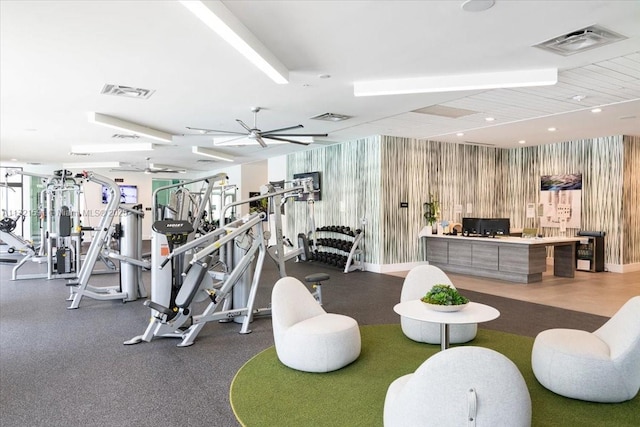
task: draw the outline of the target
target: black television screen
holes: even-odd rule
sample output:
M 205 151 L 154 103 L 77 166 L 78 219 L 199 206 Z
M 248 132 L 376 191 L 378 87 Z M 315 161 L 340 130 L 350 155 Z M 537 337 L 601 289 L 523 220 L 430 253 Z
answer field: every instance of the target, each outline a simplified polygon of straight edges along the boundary
M 127 204 L 134 204 L 138 203 L 137 192 L 137 185 L 123 185 L 119 185 L 120 197 L 120 203 Z M 107 204 L 110 199 L 110 194 L 109 187 L 102 185 L 102 203 Z
M 306 173 L 298 173 L 293 175 L 294 179 L 306 178 L 311 177 L 313 180 L 314 198 L 315 202 L 321 200 L 321 187 L 320 172 L 310 172 Z M 295 201 L 307 201 L 309 197 L 309 193 L 303 193 L 297 197 Z

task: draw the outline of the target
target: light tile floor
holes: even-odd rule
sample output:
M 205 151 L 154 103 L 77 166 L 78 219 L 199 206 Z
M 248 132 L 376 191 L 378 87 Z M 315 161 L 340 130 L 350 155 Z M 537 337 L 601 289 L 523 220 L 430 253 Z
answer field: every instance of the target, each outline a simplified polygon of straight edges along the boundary
M 627 273 L 614 273 L 606 272 L 594 273 L 577 271 L 574 279 L 553 277 L 553 266 L 548 266 L 547 272 L 543 274 L 542 282 L 526 284 L 520 284 L 497 280 L 475 277 L 452 273 L 447 273 L 457 288 L 470 290 L 530 302 L 610 317 L 627 301 L 632 297 L 640 295 L 640 271 Z M 392 273 L 396 276 L 406 277 L 407 271 Z

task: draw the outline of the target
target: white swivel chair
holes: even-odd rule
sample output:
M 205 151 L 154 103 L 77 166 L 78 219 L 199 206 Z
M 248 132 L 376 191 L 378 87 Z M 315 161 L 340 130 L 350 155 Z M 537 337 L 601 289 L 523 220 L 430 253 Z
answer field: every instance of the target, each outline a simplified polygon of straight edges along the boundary
M 461 426 L 522 427 L 530 427 L 532 412 L 529 392 L 521 373 L 513 362 L 503 355 L 491 349 L 473 346 L 463 346 L 448 349 L 437 353 L 425 361 L 414 373 L 403 376 L 392 382 L 388 388 L 384 404 L 384 427 L 457 427 Z
M 634 398 L 640 389 L 640 296 L 635 296 L 628 301 L 602 326 L 592 333 L 586 331 L 570 329 L 552 329 L 541 332 L 535 339 L 532 351 L 532 366 L 535 376 L 542 385 L 555 393 L 568 397 L 587 401 L 609 403 L 626 401 Z
M 455 287 L 449 278 L 440 268 L 430 265 L 420 265 L 412 269 L 405 278 L 401 292 L 400 302 L 412 300 L 419 300 L 436 284 L 446 284 Z M 440 325 L 436 323 L 420 321 L 401 316 L 401 327 L 404 334 L 409 338 L 415 341 L 433 344 L 440 344 Z M 464 343 L 473 340 L 477 333 L 477 323 L 470 324 L 450 325 L 450 343 Z
M 275 347 L 278 358 L 284 365 L 297 370 L 309 372 L 327 372 L 339 369 L 356 360 L 361 352 L 361 338 L 358 324 L 353 318 L 339 314 L 327 313 L 311 294 L 303 283 L 292 277 L 285 277 L 278 280 L 272 291 L 272 318 Z

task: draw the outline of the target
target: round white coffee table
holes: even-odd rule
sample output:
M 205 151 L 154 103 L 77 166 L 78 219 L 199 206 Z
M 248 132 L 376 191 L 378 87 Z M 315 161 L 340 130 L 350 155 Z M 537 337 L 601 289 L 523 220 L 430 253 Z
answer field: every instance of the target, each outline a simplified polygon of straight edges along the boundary
M 454 324 L 465 324 L 485 322 L 493 320 L 500 316 L 500 312 L 496 309 L 490 306 L 473 302 L 469 302 L 466 307 L 459 311 L 449 312 L 444 312 L 433 310 L 419 300 L 410 300 L 394 305 L 394 311 L 399 315 L 420 321 L 431 322 L 440 324 L 441 346 L 441 350 L 449 349 L 449 325 Z

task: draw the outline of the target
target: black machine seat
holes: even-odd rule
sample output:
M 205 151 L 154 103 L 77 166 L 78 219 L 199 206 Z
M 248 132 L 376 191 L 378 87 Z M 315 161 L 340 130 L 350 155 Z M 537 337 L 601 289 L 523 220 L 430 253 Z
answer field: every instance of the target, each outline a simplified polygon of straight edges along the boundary
M 319 283 L 326 280 L 329 280 L 330 278 L 329 274 L 325 273 L 316 273 L 305 276 L 305 281 L 309 283 Z

